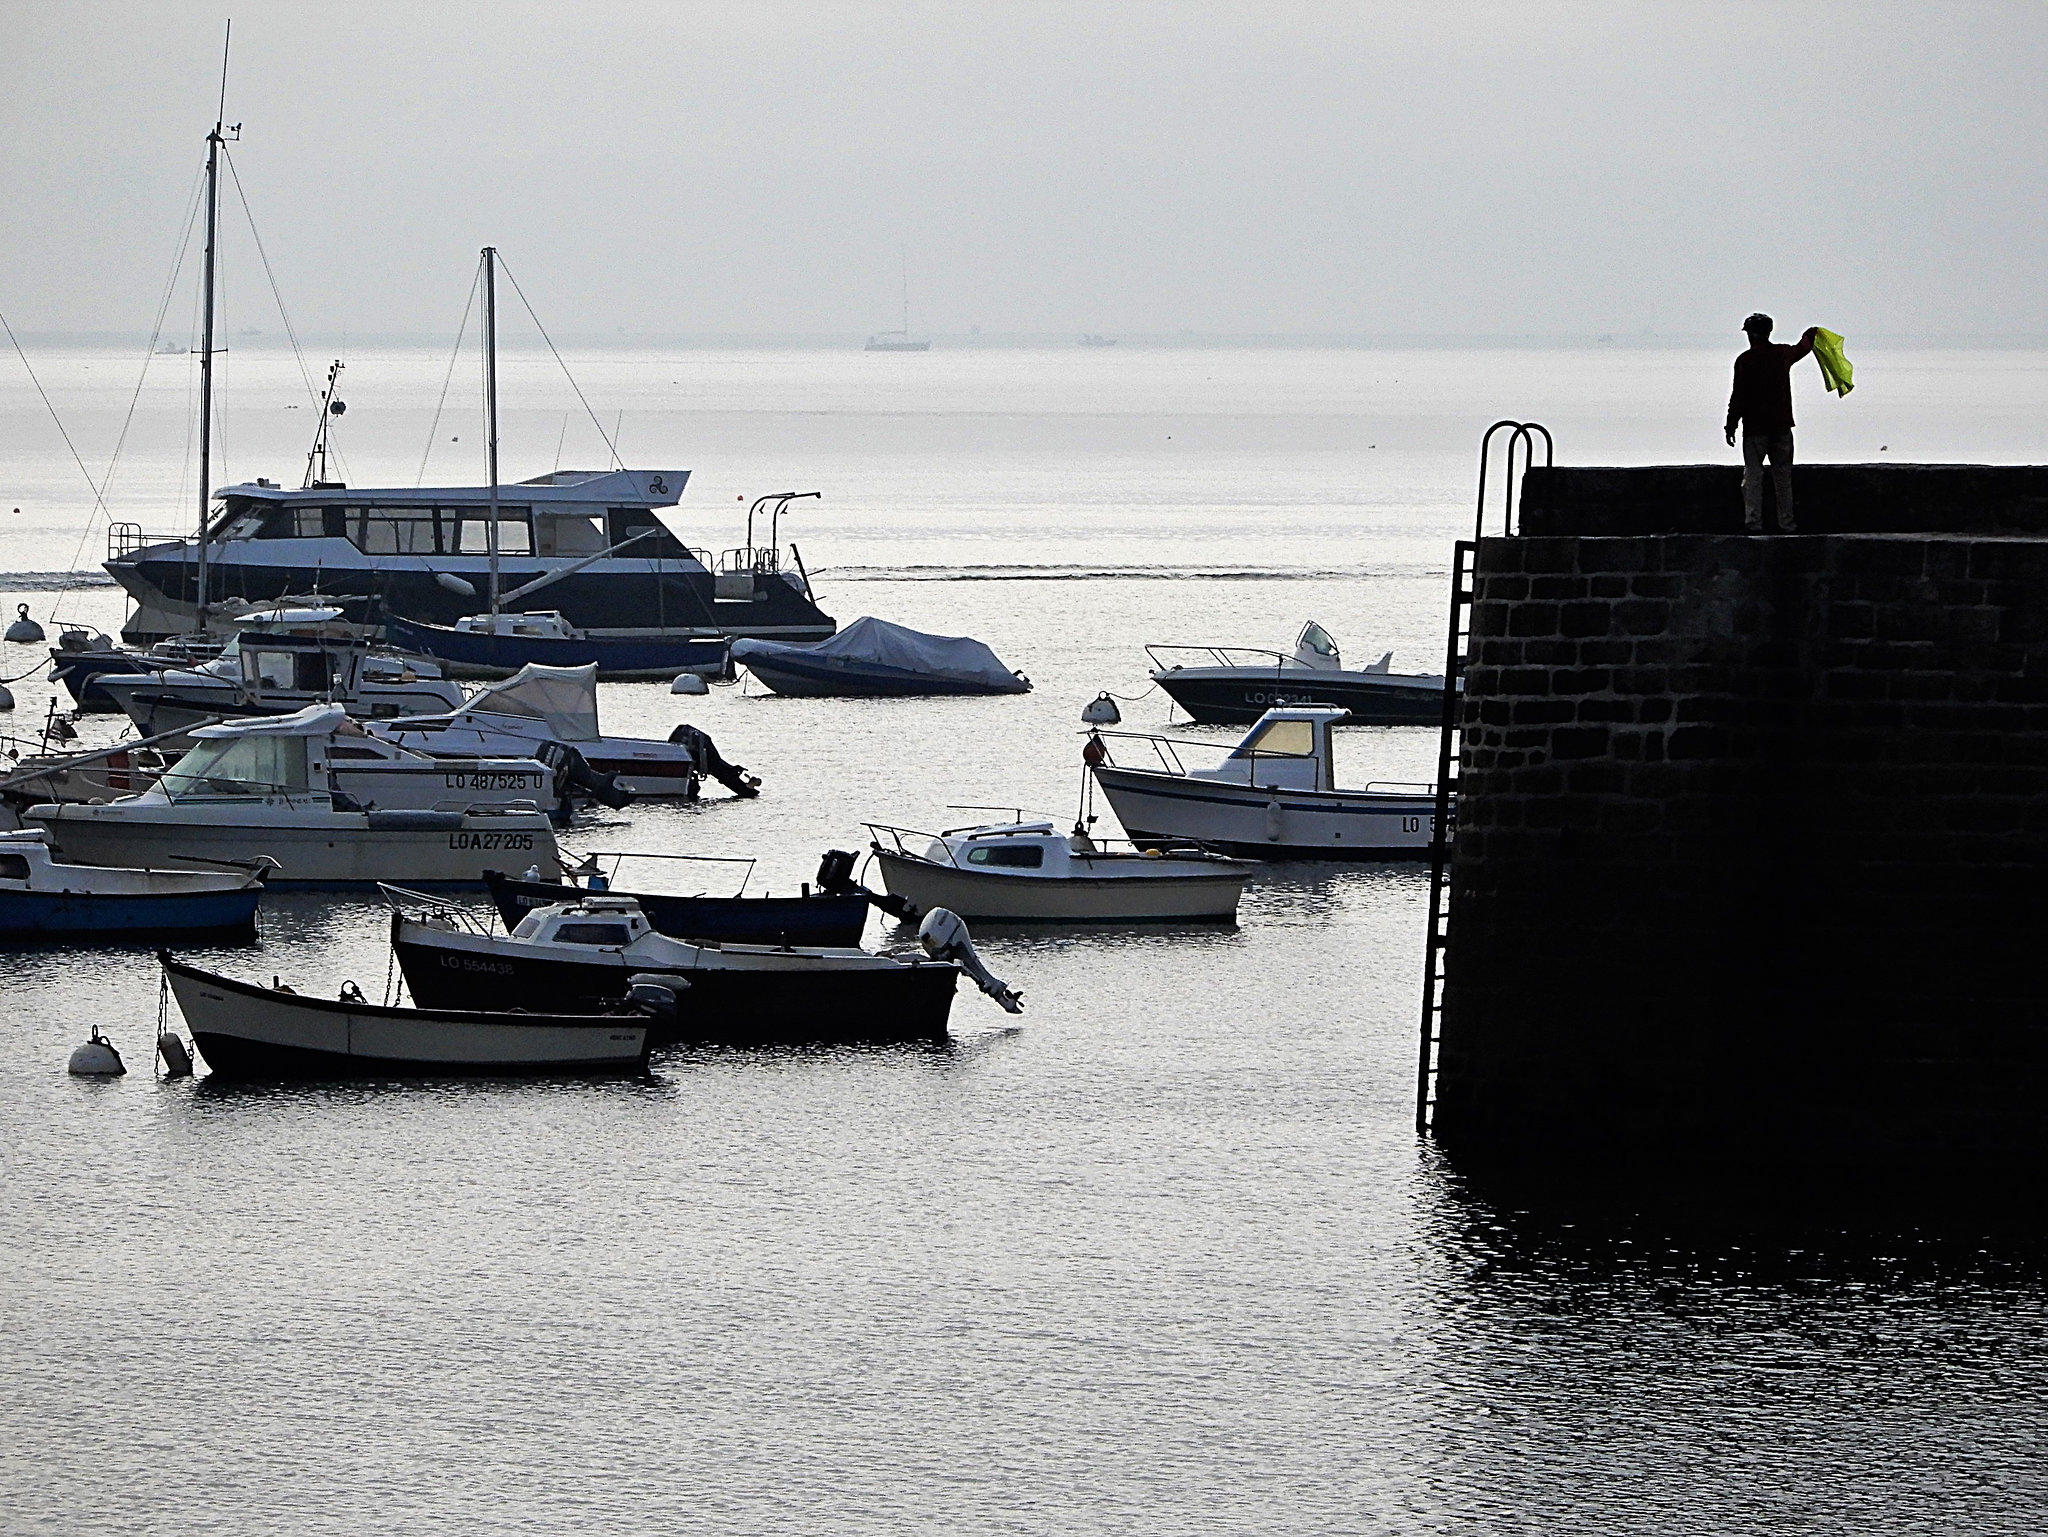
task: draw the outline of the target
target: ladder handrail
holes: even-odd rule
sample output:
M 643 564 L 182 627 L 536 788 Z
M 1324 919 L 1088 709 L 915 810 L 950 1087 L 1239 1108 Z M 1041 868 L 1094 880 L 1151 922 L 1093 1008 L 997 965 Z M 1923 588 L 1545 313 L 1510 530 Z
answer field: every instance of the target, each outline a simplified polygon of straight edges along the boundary
M 1483 538 L 1488 484 L 1488 466 L 1491 440 L 1501 429 L 1512 429 L 1507 446 L 1503 492 L 1503 535 L 1512 538 L 1516 487 L 1514 472 L 1516 445 L 1521 444 L 1523 451 L 1522 460 L 1524 472 L 1533 465 L 1534 434 L 1540 434 L 1545 444 L 1545 468 L 1554 465 L 1554 442 L 1548 429 L 1539 423 L 1503 419 L 1490 426 L 1482 438 L 1474 541 Z
M 1430 848 L 1431 882 L 1425 945 L 1425 975 L 1418 1064 L 1416 1131 L 1425 1136 L 1430 1129 L 1443 976 L 1440 965 L 1446 951 L 1448 859 L 1456 810 L 1456 770 L 1460 757 L 1462 695 L 1459 684 L 1467 664 L 1468 626 L 1463 622 L 1473 599 L 1469 580 L 1477 551 L 1477 541 L 1457 541 L 1454 553 L 1435 805 Z

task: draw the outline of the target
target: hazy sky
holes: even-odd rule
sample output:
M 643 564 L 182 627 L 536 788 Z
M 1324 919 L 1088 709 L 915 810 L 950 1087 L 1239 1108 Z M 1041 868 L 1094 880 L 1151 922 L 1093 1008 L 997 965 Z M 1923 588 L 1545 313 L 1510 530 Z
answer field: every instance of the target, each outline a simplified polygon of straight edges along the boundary
M 2048 334 L 2048 3 L 2013 4 L 1284 4 L 629 4 L 237 3 L 227 119 L 245 124 L 233 153 L 285 297 L 302 331 L 452 332 L 481 244 L 500 245 L 549 324 L 565 333 L 851 333 L 896 325 L 899 244 L 909 251 L 914 327 L 921 330 L 1427 334 L 1728 334 L 1753 307 L 1863 335 Z M 215 108 L 222 7 L 172 1 L 0 0 L 0 308 L 19 331 L 145 331 L 166 280 Z M 233 322 L 275 329 L 245 233 L 226 242 Z

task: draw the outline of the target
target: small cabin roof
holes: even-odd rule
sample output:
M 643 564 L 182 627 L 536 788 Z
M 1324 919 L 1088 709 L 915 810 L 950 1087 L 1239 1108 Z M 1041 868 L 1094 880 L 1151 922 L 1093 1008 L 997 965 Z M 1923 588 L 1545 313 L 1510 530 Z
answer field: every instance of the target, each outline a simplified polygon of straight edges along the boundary
M 1285 706 L 1270 708 L 1260 717 L 1253 730 L 1272 722 L 1282 720 L 1298 720 L 1319 723 L 1340 723 L 1351 718 L 1351 712 L 1345 709 L 1325 706 Z
M 235 720 L 198 728 L 192 734 L 195 738 L 212 739 L 270 736 L 293 737 L 324 737 L 337 731 L 348 718 L 346 710 L 339 704 L 328 703 L 310 705 L 286 715 Z
M 500 484 L 497 497 L 502 504 L 550 510 L 548 504 L 573 503 L 583 513 L 593 513 L 609 505 L 672 506 L 678 503 L 690 473 L 686 470 L 619 470 L 603 471 L 559 471 L 521 482 Z M 330 485 L 303 489 L 278 486 L 259 481 L 218 488 L 216 495 L 285 504 L 376 506 L 489 505 L 490 487 L 383 488 Z
M 1038 821 L 989 824 L 948 832 L 943 836 L 964 839 L 1007 837 L 1022 835 L 1053 835 L 1057 830 L 1051 821 Z

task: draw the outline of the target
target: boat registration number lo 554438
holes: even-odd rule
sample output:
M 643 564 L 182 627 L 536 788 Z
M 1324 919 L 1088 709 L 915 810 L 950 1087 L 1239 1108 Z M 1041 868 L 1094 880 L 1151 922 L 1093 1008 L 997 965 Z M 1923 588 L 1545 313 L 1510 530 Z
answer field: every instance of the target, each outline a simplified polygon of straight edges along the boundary
M 448 847 L 452 850 L 530 850 L 534 847 L 534 834 L 530 832 L 520 833 L 498 832 L 460 831 L 448 834 Z
M 452 789 L 503 790 L 539 787 L 540 773 L 512 772 L 451 772 L 444 774 L 444 786 Z

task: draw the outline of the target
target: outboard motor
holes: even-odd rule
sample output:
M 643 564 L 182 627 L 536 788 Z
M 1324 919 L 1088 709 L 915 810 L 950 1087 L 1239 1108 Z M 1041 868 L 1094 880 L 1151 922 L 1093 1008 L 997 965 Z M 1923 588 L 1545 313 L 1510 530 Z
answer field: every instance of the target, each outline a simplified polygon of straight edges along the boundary
M 982 962 L 971 940 L 966 924 L 949 909 L 938 907 L 928 913 L 919 929 L 919 945 L 934 959 L 951 961 L 973 978 L 981 990 L 1009 1014 L 1022 1013 L 1021 994 L 994 976 Z
M 914 920 L 918 915 L 917 909 L 903 898 L 871 890 L 852 878 L 858 856 L 849 851 L 834 849 L 827 851 L 822 858 L 814 881 L 822 893 L 836 896 L 859 895 L 866 897 L 871 906 L 889 916 L 905 921 Z
M 707 733 L 687 723 L 677 726 L 668 739 L 670 743 L 686 746 L 700 774 L 716 779 L 738 798 L 751 798 L 758 796 L 760 779 L 746 773 L 743 767 L 724 759 Z
M 634 802 L 633 794 L 619 785 L 615 777 L 592 768 L 580 752 L 567 744 L 551 741 L 540 744 L 534 755 L 554 771 L 557 793 L 566 801 L 573 791 L 613 809 L 620 809 Z
M 627 1002 L 650 1017 L 650 1030 L 658 1039 L 674 1039 L 678 1032 L 680 994 L 690 986 L 687 979 L 672 975 L 637 973 L 629 975 Z

